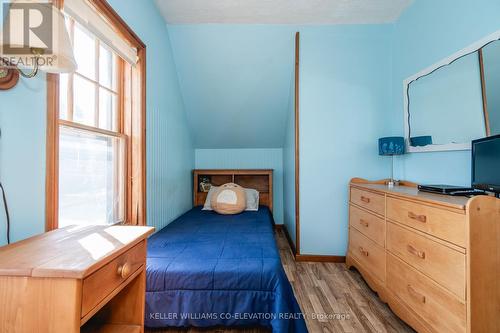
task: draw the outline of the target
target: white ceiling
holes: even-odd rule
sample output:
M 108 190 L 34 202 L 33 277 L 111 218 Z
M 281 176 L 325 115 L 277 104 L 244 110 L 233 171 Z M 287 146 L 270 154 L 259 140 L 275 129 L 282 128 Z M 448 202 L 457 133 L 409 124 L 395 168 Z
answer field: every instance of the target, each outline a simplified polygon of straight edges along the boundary
M 240 24 L 369 24 L 388 23 L 397 20 L 403 10 L 411 4 L 414 0 L 155 0 L 168 24 L 190 24 L 213 23 Z

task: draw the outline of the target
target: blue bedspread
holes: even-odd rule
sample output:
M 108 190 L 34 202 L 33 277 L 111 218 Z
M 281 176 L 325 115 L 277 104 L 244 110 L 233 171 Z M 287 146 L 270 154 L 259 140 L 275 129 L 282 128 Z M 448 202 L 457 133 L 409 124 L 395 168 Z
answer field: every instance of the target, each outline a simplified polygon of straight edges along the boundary
M 147 327 L 188 326 L 204 327 L 215 326 L 262 326 L 270 328 L 276 333 L 293 332 L 307 332 L 304 319 L 282 266 L 274 237 L 271 214 L 267 207 L 260 207 L 259 211 L 225 216 L 196 207 L 185 214 L 154 235 L 148 240 L 146 308 L 145 323 Z

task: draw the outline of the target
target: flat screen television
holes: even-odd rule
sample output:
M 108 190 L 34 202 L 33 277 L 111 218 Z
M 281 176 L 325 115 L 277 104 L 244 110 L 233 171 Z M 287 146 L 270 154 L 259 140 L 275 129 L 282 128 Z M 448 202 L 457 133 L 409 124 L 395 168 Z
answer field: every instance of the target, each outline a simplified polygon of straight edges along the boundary
M 479 189 L 496 193 L 498 195 L 500 192 L 500 135 L 493 136 L 472 141 L 472 179 L 471 184 L 473 188 Z

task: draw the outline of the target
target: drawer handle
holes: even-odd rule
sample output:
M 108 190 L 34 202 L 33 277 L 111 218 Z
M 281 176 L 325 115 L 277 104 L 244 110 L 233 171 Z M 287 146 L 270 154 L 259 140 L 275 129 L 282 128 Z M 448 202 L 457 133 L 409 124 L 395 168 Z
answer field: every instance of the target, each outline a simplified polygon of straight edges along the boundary
M 418 257 L 422 259 L 425 259 L 426 256 L 424 251 L 420 251 L 416 249 L 411 245 L 407 245 L 407 251 L 413 255 Z
M 361 225 L 363 225 L 365 227 L 369 227 L 369 223 L 366 221 L 362 219 L 359 220 L 359 221 Z
M 361 196 L 361 201 L 363 201 L 363 202 L 368 204 L 369 202 L 370 204 L 370 198 L 363 196 Z
M 124 279 L 128 277 L 129 276 L 131 272 L 131 268 L 129 263 L 124 263 L 124 264 L 119 266 L 117 270 L 117 274 L 122 278 Z
M 415 290 L 412 286 L 408 284 L 407 287 L 408 292 L 414 297 L 420 301 L 422 303 L 426 303 L 426 299 L 425 295 L 423 295 Z
M 412 212 L 408 212 L 408 217 L 412 219 L 416 220 L 423 223 L 426 223 L 427 219 L 428 218 L 424 215 L 418 215 Z
M 367 257 L 369 256 L 369 252 L 362 247 L 359 247 L 359 251 L 365 256 Z

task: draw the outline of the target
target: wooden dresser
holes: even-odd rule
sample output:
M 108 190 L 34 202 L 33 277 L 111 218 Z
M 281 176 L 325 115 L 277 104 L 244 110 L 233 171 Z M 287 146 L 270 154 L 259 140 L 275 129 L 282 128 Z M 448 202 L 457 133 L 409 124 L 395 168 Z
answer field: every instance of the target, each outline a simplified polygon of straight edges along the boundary
M 138 333 L 144 331 L 146 238 L 155 228 L 130 226 L 93 226 L 77 227 L 73 226 L 56 230 L 40 235 L 0 248 L 0 332 L 45 332 L 50 333 L 97 332 Z
M 419 332 L 500 332 L 500 199 L 487 196 L 478 196 L 472 199 L 419 192 L 415 186 L 397 186 L 389 189 L 383 182 L 368 182 L 361 179 L 353 179 L 350 184 L 348 268 L 352 266 L 358 269 L 367 282 L 391 308 L 396 314 Z

